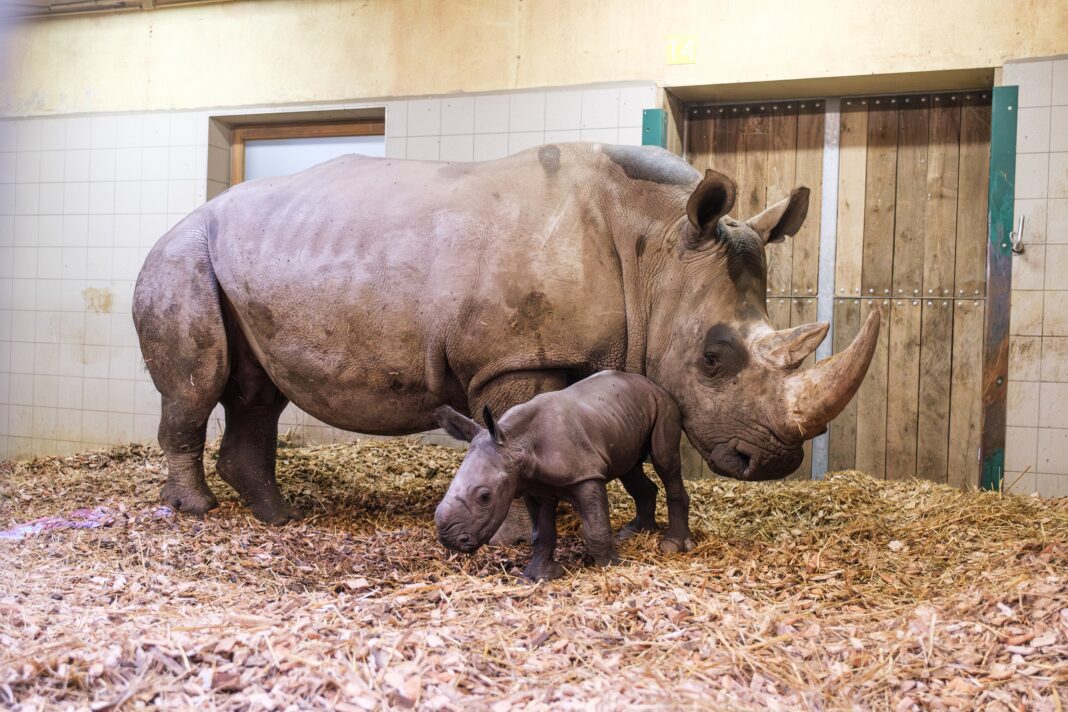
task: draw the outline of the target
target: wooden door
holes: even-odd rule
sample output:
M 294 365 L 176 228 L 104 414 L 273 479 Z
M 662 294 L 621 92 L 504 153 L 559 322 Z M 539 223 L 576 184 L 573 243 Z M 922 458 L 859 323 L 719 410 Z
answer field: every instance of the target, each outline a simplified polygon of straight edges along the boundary
M 847 346 L 870 310 L 879 310 L 884 317 L 879 346 L 866 380 L 849 408 L 830 425 L 830 470 L 855 468 L 886 479 L 915 477 L 972 486 L 978 485 L 983 325 L 985 300 L 990 109 L 989 91 L 893 97 L 849 98 L 841 100 L 837 241 L 835 268 L 835 352 Z
M 830 426 L 829 470 L 857 468 L 879 478 L 920 477 L 962 485 L 977 484 L 986 256 L 986 231 L 990 114 L 990 92 L 841 99 L 833 326 L 833 351 L 847 347 L 870 312 L 877 309 L 883 317 L 880 341 L 867 378 L 848 408 Z M 815 320 L 818 268 L 825 101 L 820 100 L 690 108 L 687 118 L 687 157 L 698 170 L 711 167 L 735 177 L 740 188 L 735 217 L 747 217 L 785 196 L 794 186 L 807 185 L 813 190 L 806 227 L 796 237 L 769 247 L 768 315 L 777 329 Z M 808 456 L 796 476 L 810 476 Z

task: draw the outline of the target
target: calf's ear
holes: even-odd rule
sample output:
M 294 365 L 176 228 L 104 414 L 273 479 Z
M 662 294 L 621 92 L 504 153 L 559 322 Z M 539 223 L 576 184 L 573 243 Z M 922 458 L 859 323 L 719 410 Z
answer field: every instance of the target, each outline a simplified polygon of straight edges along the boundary
M 498 445 L 502 445 L 504 441 L 503 433 L 496 422 L 488 405 L 485 405 L 482 413 L 484 422 L 494 441 Z
M 790 196 L 767 208 L 762 212 L 746 221 L 747 225 L 755 231 L 763 240 L 765 244 L 781 242 L 788 236 L 792 236 L 799 231 L 807 215 L 810 190 L 806 187 L 799 187 L 794 190 Z
M 687 241 L 687 247 L 698 248 L 716 238 L 719 220 L 730 212 L 734 204 L 736 196 L 736 187 L 734 181 L 724 174 L 708 169 L 703 178 L 689 198 L 687 205 L 687 218 L 697 234 Z
M 435 415 L 439 424 L 450 436 L 463 441 L 470 442 L 482 429 L 476 422 L 464 416 L 448 406 L 442 406 L 435 411 Z

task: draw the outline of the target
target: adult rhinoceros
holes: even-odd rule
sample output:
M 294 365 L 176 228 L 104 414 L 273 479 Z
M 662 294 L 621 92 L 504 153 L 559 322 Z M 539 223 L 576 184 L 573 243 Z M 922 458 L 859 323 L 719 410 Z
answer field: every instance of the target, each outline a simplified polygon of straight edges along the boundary
M 145 362 L 163 399 L 159 438 L 170 468 L 161 498 L 178 510 L 200 514 L 217 504 L 205 481 L 202 457 L 208 416 L 221 400 L 227 417 L 217 469 L 264 522 L 281 523 L 297 515 L 277 490 L 274 472 L 277 420 L 287 401 L 335 427 L 364 433 L 407 434 L 435 428 L 434 409 L 445 404 L 470 415 L 488 404 L 496 413 L 604 368 L 642 373 L 669 392 L 679 404 L 686 434 L 713 470 L 748 481 L 782 477 L 798 467 L 803 441 L 823 431 L 858 389 L 875 347 L 879 325 L 874 312 L 848 349 L 804 372 L 796 368 L 826 335 L 826 323 L 773 332 L 767 320 L 765 244 L 797 233 L 807 213 L 808 190 L 803 188 L 744 223 L 727 217 L 737 190 L 730 178 L 709 170 L 703 177 L 683 160 L 661 149 L 579 143 L 543 146 L 501 160 L 468 164 L 342 157 L 293 176 L 239 184 L 192 213 L 163 237 L 148 255 L 137 282 L 132 308 Z

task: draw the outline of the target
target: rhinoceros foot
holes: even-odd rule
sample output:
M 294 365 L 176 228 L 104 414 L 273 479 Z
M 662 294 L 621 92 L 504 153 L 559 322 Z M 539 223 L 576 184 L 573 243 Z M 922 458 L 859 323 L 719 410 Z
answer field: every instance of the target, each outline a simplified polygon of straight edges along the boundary
M 659 547 L 662 553 L 676 553 L 687 552 L 693 549 L 695 545 L 694 541 L 689 537 L 681 538 L 665 536 L 661 541 Z
M 249 504 L 249 509 L 256 518 L 269 525 L 280 526 L 293 521 L 298 521 L 303 518 L 303 513 L 297 508 L 284 501 L 262 501 Z
M 617 541 L 625 541 L 641 533 L 652 533 L 657 531 L 655 524 L 650 524 L 641 520 L 638 516 L 633 519 L 618 530 L 617 537 Z
M 212 491 L 188 487 L 168 481 L 161 490 L 161 502 L 177 511 L 197 516 L 202 516 L 208 511 L 218 506 L 218 502 Z
M 562 578 L 566 575 L 566 571 L 556 560 L 545 562 L 532 562 L 523 570 L 523 578 L 531 582 L 545 581 Z

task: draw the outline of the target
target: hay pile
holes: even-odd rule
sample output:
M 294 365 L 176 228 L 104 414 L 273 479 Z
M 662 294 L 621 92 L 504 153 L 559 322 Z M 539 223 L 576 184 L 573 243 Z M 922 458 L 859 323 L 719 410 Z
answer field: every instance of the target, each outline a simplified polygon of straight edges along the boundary
M 926 483 L 883 483 L 850 471 L 823 482 L 754 483 L 689 482 L 698 548 L 688 555 L 661 556 L 654 537 L 638 536 L 620 548 L 627 564 L 607 571 L 583 569 L 577 519 L 562 517 L 560 562 L 577 572 L 563 580 L 533 587 L 516 580 L 529 548 L 484 550 L 472 557 L 446 554 L 433 538 L 432 512 L 460 458 L 454 451 L 403 441 L 280 450 L 280 479 L 287 494 L 312 515 L 300 524 L 274 530 L 251 519 L 212 473 L 212 488 L 230 499 L 204 521 L 156 512 L 163 467 L 159 451 L 138 447 L 0 466 L 0 530 L 39 517 L 99 505 L 108 507 L 109 527 L 56 531 L 0 544 L 0 704 L 15 709 L 60 708 L 337 709 L 616 709 L 629 708 L 1061 710 L 1068 695 L 1068 504 L 956 490 Z M 630 505 L 619 486 L 612 486 L 615 525 L 630 517 Z

